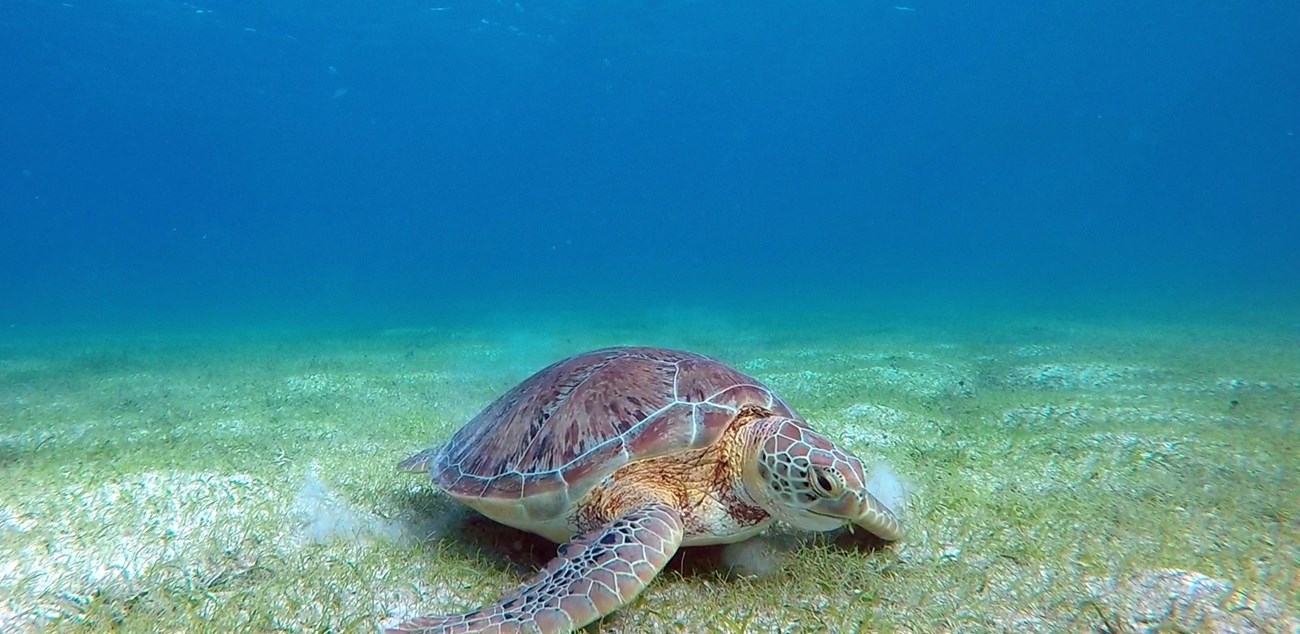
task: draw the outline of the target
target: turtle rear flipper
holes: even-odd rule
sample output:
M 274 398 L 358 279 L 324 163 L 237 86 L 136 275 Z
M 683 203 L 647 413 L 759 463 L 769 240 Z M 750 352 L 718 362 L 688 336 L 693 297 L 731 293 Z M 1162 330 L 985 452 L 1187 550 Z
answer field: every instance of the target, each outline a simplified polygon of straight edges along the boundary
M 400 471 L 418 473 L 425 473 L 429 472 L 431 466 L 441 449 L 441 447 L 434 447 L 420 452 L 402 461 L 396 468 Z
M 388 630 L 386 634 L 463 634 L 516 632 L 565 633 L 576 630 L 616 610 L 636 597 L 662 569 L 681 544 L 684 527 L 677 510 L 662 502 L 637 507 L 598 528 L 580 535 L 560 548 L 557 557 L 520 587 L 498 602 L 464 614 L 415 618 Z

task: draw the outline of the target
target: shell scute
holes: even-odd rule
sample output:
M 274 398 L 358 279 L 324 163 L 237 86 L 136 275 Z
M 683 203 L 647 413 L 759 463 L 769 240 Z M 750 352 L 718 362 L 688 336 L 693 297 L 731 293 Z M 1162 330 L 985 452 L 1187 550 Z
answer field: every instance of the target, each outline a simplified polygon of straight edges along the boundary
M 699 425 L 695 417 L 696 410 L 691 404 L 677 403 L 646 419 L 629 441 L 628 450 L 630 454 L 640 457 L 656 456 L 687 448 L 694 447 Z
M 519 492 L 523 490 L 525 477 L 521 474 L 516 472 L 510 472 L 492 478 L 487 481 L 487 485 L 478 496 L 483 497 L 503 497 L 517 496 Z
M 722 434 L 730 425 L 739 409 L 708 403 L 695 406 L 695 425 L 696 431 L 692 446 L 694 448 L 704 447 L 717 441 Z
M 675 371 L 671 365 L 653 360 L 632 357 L 623 359 L 600 376 L 594 376 L 579 390 L 574 392 L 564 407 L 565 421 L 550 427 L 552 450 L 548 452 L 532 452 L 525 454 L 523 462 L 538 469 L 561 468 L 613 438 L 620 437 L 637 425 L 673 404 L 671 388 Z
M 725 408 L 737 410 L 745 405 L 756 404 L 770 410 L 776 409 L 776 399 L 770 392 L 760 386 L 747 384 L 738 384 L 724 389 L 716 393 L 709 398 L 709 403 Z
M 697 359 L 685 359 L 678 364 L 679 372 L 676 382 L 676 394 L 678 399 L 690 402 L 701 402 L 708 401 L 721 391 L 740 385 L 751 383 L 753 379 L 727 366 L 707 358 L 702 357 Z
M 582 456 L 559 472 L 568 487 L 573 488 L 582 488 L 583 483 L 593 481 L 614 470 L 626 464 L 631 460 L 631 456 L 626 450 L 626 446 L 621 439 L 613 442 L 609 442 Z

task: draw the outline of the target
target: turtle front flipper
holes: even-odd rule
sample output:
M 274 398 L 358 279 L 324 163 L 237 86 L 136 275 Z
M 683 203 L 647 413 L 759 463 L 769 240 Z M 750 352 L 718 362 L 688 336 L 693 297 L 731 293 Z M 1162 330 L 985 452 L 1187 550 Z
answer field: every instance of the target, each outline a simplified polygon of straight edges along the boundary
M 625 605 L 638 595 L 661 570 L 679 547 L 683 536 L 683 526 L 679 513 L 673 508 L 660 502 L 634 508 L 601 527 L 582 534 L 560 548 L 557 557 L 520 587 L 498 602 L 464 614 L 423 617 L 404 622 L 387 632 L 393 634 L 503 634 L 521 632 L 544 634 L 568 634 Z

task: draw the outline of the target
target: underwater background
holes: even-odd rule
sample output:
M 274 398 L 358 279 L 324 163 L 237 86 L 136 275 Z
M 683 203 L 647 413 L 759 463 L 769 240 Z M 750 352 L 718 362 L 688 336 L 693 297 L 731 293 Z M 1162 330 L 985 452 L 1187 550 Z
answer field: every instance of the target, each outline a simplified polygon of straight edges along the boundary
M 54 2 L 7 0 L 0 5 L 0 317 L 7 326 L 264 323 L 415 323 L 478 312 L 581 305 L 625 310 L 667 305 L 798 310 L 801 301 L 828 305 L 975 300 L 1081 304 L 1112 297 L 1294 302 L 1300 285 L 1300 140 L 1296 137 L 1300 84 L 1300 7 L 1292 3 L 635 2 Z
M 608 633 L 1040 632 L 1300 633 L 1300 2 L 590 1 L 0 0 L 0 632 L 368 632 L 417 615 L 461 612 L 495 600 L 552 558 L 556 545 L 491 523 L 395 465 L 417 451 L 440 444 L 499 395 L 550 362 L 605 345 L 662 345 L 711 355 L 766 384 L 813 426 L 872 466 L 874 481 L 893 481 L 906 536 L 889 546 L 781 527 L 729 548 L 686 548 L 639 598 L 589 630 Z

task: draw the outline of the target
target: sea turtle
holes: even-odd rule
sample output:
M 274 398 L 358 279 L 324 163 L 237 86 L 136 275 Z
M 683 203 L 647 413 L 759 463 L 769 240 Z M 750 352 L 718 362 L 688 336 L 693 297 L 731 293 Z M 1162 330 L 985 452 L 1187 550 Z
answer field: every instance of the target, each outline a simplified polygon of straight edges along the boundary
M 719 361 L 694 353 L 664 349 L 621 347 L 592 351 L 556 363 L 540 371 L 500 397 L 458 431 L 447 444 L 422 451 L 400 463 L 400 470 L 429 473 L 437 487 L 493 520 L 564 544 L 547 566 L 497 602 L 463 614 L 430 616 L 407 620 L 387 632 L 428 634 L 537 632 L 543 634 L 569 633 L 617 609 L 639 595 L 681 546 L 737 542 L 757 534 L 775 519 L 806 530 L 826 531 L 852 523 L 887 541 L 903 537 L 896 513 L 868 491 L 861 461 L 814 430 L 766 386 Z

